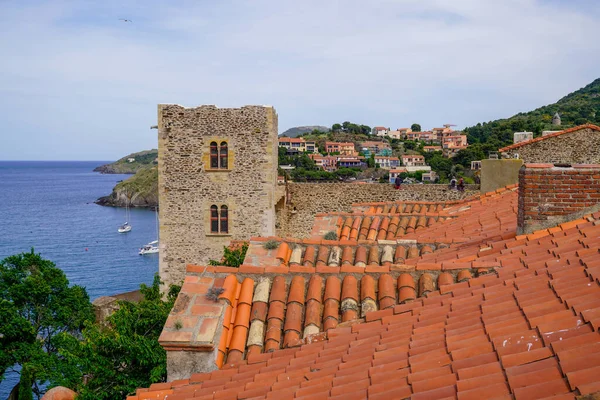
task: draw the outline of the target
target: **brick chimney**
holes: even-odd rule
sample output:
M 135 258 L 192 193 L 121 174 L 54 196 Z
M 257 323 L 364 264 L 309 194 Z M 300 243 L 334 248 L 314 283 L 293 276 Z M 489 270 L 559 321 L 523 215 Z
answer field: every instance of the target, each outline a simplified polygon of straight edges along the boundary
M 519 234 L 528 233 L 541 229 L 545 229 L 570 220 L 575 219 L 588 212 L 593 212 L 600 209 L 600 164 L 524 164 L 519 171 L 519 192 L 517 230 Z

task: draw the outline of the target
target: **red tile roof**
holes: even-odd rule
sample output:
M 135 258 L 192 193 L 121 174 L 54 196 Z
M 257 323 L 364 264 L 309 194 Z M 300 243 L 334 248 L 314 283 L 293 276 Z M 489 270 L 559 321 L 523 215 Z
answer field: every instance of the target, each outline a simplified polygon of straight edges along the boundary
M 528 140 L 511 145 L 507 146 L 498 150 L 501 152 L 505 152 L 517 148 L 533 143 L 534 143 L 554 137 L 578 131 L 584 129 L 591 129 L 596 131 L 600 131 L 600 127 L 592 124 L 585 124 L 581 125 L 544 136 Z
M 266 317 L 267 325 L 272 321 L 279 340 L 291 344 L 307 327 L 323 323 L 323 319 L 336 322 L 337 303 L 352 300 L 339 310 L 347 313 L 364 300 L 372 300 L 380 310 L 364 312 L 364 322 L 346 322 L 299 341 L 298 346 L 264 353 L 248 351 L 246 359 L 225 364 L 223 369 L 144 389 L 128 399 L 265 398 L 269 399 L 306 398 L 408 398 L 419 399 L 448 397 L 466 399 L 503 398 L 573 398 L 575 394 L 587 394 L 599 391 L 598 376 L 600 369 L 600 256 L 600 212 L 544 231 L 503 241 L 479 252 L 497 258 L 502 266 L 493 273 L 472 278 L 459 283 L 449 283 L 448 275 L 438 276 L 438 282 L 448 283 L 436 289 L 433 277 L 423 274 L 417 286 L 406 274 L 395 278 L 388 274 L 358 280 L 349 274 L 342 283 L 336 277 L 303 279 L 300 275 L 293 277 L 288 291 L 277 288 L 273 279 L 268 311 L 258 309 L 233 320 L 233 329 L 245 333 L 250 322 Z M 403 304 L 397 304 L 397 296 L 413 290 L 427 295 Z M 251 295 L 244 295 L 244 287 L 251 288 L 246 278 L 241 285 L 238 304 L 250 303 Z M 243 340 L 235 339 L 235 332 L 228 352 L 238 352 Z M 267 333 L 265 342 L 276 340 L 272 333 Z M 233 289 L 229 287 L 223 295 L 232 297 Z
M 599 391 L 600 362 L 600 212 L 527 235 L 516 235 L 516 186 L 510 187 L 480 196 L 448 203 L 408 202 L 363 203 L 353 206 L 354 212 L 326 214 L 341 240 L 253 238 L 241 268 L 188 266 L 186 281 L 159 341 L 166 349 L 199 351 L 217 349 L 216 364 L 223 369 L 177 381 L 152 385 L 129 399 L 316 398 L 426 399 L 431 398 L 567 398 Z M 397 236 L 404 217 L 416 221 L 413 230 Z M 222 287 L 218 303 L 208 300 L 206 292 Z M 270 239 L 280 242 L 277 249 L 267 249 L 263 244 Z

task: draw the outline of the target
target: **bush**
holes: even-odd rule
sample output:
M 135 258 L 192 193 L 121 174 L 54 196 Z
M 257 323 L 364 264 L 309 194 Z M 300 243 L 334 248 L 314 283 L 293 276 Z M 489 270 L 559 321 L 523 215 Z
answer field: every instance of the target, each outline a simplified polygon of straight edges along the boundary
M 246 242 L 239 248 L 231 249 L 224 245 L 224 252 L 223 257 L 220 261 L 218 260 L 209 260 L 209 265 L 214 266 L 226 266 L 238 268 L 242 264 L 248 249 L 248 243 Z
M 327 240 L 338 240 L 336 232 L 332 231 L 328 231 L 324 236 L 324 239 Z
M 268 241 L 264 243 L 263 247 L 268 250 L 278 249 L 276 248 L 278 248 L 280 244 L 278 241 L 274 240 L 268 240 Z

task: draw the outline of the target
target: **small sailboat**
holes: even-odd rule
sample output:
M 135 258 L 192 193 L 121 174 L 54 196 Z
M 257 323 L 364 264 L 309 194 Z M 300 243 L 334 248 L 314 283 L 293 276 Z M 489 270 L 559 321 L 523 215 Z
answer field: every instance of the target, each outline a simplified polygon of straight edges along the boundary
M 118 230 L 119 233 L 126 233 L 130 231 L 131 231 L 132 227 L 127 221 L 119 227 Z
M 158 253 L 159 251 L 158 244 L 158 240 L 155 240 L 143 246 L 139 251 L 139 255 L 152 254 Z
M 159 253 L 159 249 L 158 244 L 159 243 L 158 239 L 157 239 L 143 246 L 139 251 L 139 255 L 154 254 Z M 155 209 L 156 223 L 156 237 L 158 237 L 158 214 L 157 209 Z
M 130 199 L 126 192 L 126 196 L 125 213 L 126 213 L 125 218 L 126 221 L 118 228 L 118 232 L 121 233 L 126 233 L 130 231 L 131 231 L 132 227 L 129 223 L 130 218 L 130 214 L 129 205 Z

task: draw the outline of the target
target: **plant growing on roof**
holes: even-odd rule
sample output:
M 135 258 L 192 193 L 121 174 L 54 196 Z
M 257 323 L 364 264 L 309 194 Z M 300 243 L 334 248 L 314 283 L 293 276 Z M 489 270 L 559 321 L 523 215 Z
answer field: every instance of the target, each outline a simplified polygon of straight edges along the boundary
M 182 329 L 183 325 L 183 323 L 179 320 L 177 320 L 174 325 L 175 330 L 179 330 Z
M 268 241 L 264 243 L 263 247 L 268 250 L 278 249 L 280 243 L 278 241 L 274 240 L 268 240 Z
M 327 240 L 337 240 L 338 238 L 336 232 L 332 231 L 328 231 L 324 236 L 324 239 Z
M 224 252 L 223 257 L 220 261 L 218 260 L 209 260 L 209 265 L 214 266 L 227 266 L 237 268 L 242 264 L 249 246 L 247 242 L 245 242 L 239 248 L 233 249 L 224 246 Z

